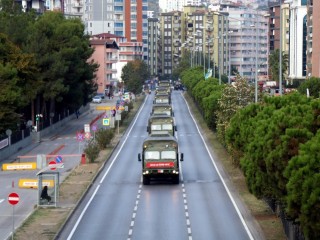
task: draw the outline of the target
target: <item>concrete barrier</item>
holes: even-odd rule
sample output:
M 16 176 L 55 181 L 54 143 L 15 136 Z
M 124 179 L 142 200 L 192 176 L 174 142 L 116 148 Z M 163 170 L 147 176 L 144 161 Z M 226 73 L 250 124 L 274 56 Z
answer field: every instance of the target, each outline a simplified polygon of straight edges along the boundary
M 2 170 L 4 171 L 21 170 L 35 170 L 37 167 L 37 163 L 35 162 L 25 162 L 23 163 L 11 163 L 3 164 L 2 166 Z
M 29 188 L 38 189 L 38 179 L 19 179 L 19 183 L 18 184 L 19 188 Z M 48 186 L 50 188 L 54 187 L 54 180 L 43 180 L 42 183 L 43 186 Z

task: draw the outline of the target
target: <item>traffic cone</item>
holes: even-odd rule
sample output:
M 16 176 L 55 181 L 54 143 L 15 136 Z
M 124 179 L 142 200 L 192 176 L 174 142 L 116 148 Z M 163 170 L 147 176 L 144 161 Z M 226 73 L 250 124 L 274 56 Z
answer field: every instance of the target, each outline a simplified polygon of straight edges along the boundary
M 85 154 L 82 154 L 81 157 L 81 164 L 86 164 L 86 158 Z

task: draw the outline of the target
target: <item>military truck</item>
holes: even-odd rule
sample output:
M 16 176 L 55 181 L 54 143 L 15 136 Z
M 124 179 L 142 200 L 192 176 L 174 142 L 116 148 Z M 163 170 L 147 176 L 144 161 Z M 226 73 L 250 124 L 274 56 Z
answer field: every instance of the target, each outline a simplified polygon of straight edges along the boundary
M 156 88 L 155 92 L 156 96 L 158 94 L 171 94 L 171 90 L 167 87 L 159 87 L 157 88 Z
M 153 104 L 171 104 L 171 99 L 170 94 L 156 94 L 153 101 Z
M 175 137 L 171 136 L 168 134 L 152 134 L 144 140 L 142 149 L 142 153 L 138 153 L 138 161 L 142 161 L 142 167 L 143 185 L 149 185 L 151 180 L 163 179 L 170 180 L 175 184 L 179 184 L 180 180 L 180 175 L 179 160 L 183 162 L 183 153 L 180 153 L 180 160 L 179 155 L 178 143 Z
M 169 116 L 174 116 L 174 114 L 172 106 L 169 104 L 153 104 L 151 113 L 149 114 L 152 115 L 165 114 Z
M 173 136 L 175 135 L 175 132 L 177 129 L 174 122 L 174 118 L 165 114 L 156 114 L 151 116 L 150 115 L 148 122 L 147 131 L 149 134 L 156 133 L 164 133 L 166 132 Z
M 160 81 L 159 81 L 157 89 L 166 89 L 167 91 L 171 93 L 171 85 L 169 81 L 167 80 L 162 80 Z

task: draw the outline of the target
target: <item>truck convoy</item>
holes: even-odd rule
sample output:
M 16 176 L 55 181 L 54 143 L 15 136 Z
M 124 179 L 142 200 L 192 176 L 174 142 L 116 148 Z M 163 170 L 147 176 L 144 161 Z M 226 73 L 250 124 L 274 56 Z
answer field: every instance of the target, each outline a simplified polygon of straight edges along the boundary
M 168 179 L 177 185 L 180 181 L 180 176 L 179 161 L 183 161 L 183 154 L 180 152 L 180 159 L 179 159 L 178 142 L 174 135 L 177 128 L 174 121 L 173 112 L 171 102 L 171 89 L 169 81 L 161 81 L 158 88 L 155 93 L 152 110 L 148 122 L 147 131 L 150 135 L 143 141 L 142 153 L 138 153 L 138 160 L 142 162 L 142 167 L 143 185 L 149 185 L 151 180 L 162 179 Z
M 142 167 L 143 185 L 149 185 L 151 180 L 156 179 L 170 179 L 174 184 L 179 184 L 180 180 L 180 176 L 179 161 L 183 161 L 183 153 L 179 154 L 178 143 L 175 137 L 172 136 L 167 133 L 165 134 L 162 133 L 158 134 L 151 134 L 144 140 L 143 144 L 142 153 L 138 155 L 138 160 L 142 162 Z

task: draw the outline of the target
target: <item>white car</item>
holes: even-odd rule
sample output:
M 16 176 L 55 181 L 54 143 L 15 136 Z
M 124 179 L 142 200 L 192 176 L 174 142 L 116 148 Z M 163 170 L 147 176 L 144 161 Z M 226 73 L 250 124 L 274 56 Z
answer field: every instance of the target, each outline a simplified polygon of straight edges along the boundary
M 92 100 L 93 103 L 101 103 L 102 101 L 102 100 L 101 96 L 94 96 Z

